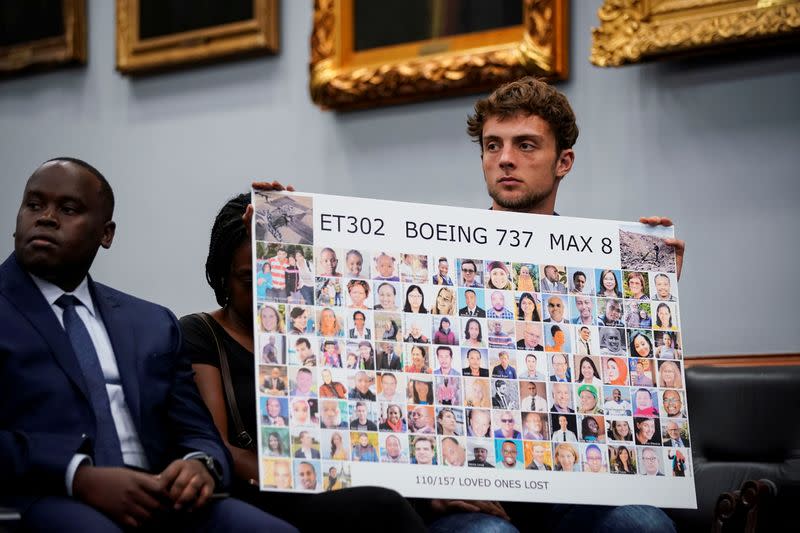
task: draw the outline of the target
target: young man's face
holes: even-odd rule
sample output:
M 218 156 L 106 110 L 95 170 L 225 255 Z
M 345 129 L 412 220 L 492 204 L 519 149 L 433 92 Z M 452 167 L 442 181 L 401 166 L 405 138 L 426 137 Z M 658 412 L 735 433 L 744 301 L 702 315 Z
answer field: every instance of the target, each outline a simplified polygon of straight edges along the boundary
M 476 307 L 476 294 L 472 291 L 466 291 L 465 294 L 465 300 L 468 308 L 472 309 Z
M 391 375 L 385 375 L 381 377 L 382 389 L 385 396 L 390 397 L 394 396 L 396 391 L 396 387 L 397 383 L 395 378 Z
M 468 284 L 472 284 L 474 282 L 477 270 L 476 265 L 470 262 L 462 264 L 461 270 L 463 277 L 464 281 Z
M 426 440 L 418 440 L 415 444 L 415 457 L 418 464 L 431 464 L 433 457 L 433 450 L 432 446 L 430 442 Z

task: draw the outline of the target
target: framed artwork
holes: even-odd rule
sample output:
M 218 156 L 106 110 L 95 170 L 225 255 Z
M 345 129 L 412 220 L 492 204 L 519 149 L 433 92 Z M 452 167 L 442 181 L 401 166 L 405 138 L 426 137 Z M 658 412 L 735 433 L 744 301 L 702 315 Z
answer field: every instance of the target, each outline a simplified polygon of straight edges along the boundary
M 8 76 L 24 70 L 39 69 L 66 64 L 86 62 L 86 23 L 85 0 L 1 0 L 0 5 L 0 75 Z
M 598 12 L 600 26 L 593 29 L 593 42 L 591 62 L 597 66 L 608 67 L 640 62 L 670 55 L 684 55 L 746 43 L 762 43 L 795 40 L 800 36 L 800 0 L 605 0 Z
M 312 100 L 325 109 L 357 109 L 450 96 L 494 88 L 499 84 L 529 74 L 556 80 L 566 79 L 568 72 L 567 28 L 569 3 L 565 0 L 386 0 L 379 2 L 368 0 L 315 0 L 311 41 L 310 88 Z
M 240 57 L 250 55 L 276 53 L 278 49 L 278 0 L 231 0 L 223 2 L 188 2 L 180 0 L 116 0 L 117 70 L 127 74 L 144 73 L 217 60 L 228 57 Z

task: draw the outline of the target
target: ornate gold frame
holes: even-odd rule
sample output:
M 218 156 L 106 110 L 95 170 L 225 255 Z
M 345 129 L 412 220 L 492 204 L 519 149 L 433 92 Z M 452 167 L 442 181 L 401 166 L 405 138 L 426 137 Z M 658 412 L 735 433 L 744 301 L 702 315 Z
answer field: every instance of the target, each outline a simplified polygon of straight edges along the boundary
M 352 25 L 345 12 L 352 13 L 352 0 L 314 0 L 314 21 L 311 39 L 310 86 L 312 100 L 325 109 L 354 109 L 401 103 L 484 90 L 528 74 L 535 74 L 553 80 L 564 80 L 568 74 L 568 55 L 567 40 L 568 0 L 523 0 L 523 25 L 467 35 L 435 39 L 355 53 L 344 44 L 352 41 Z
M 682 54 L 750 41 L 762 41 L 779 39 L 800 32 L 800 0 L 606 0 L 598 12 L 601 25 L 593 30 L 593 42 L 591 62 L 598 66 L 607 67 L 639 62 L 670 54 Z
M 52 37 L 4 47 L 0 47 L 0 75 L 7 75 L 27 69 L 59 64 L 77 63 L 84 64 L 87 58 L 86 35 L 86 21 L 85 0 L 62 0 L 62 6 L 64 25 L 64 34 L 56 37 Z
M 279 44 L 278 29 L 278 0 L 253 0 L 255 17 L 246 21 L 219 25 L 214 27 L 178 33 L 171 35 L 143 40 L 139 38 L 139 0 L 116 0 L 117 70 L 127 74 L 135 74 L 212 61 L 225 57 L 277 53 Z

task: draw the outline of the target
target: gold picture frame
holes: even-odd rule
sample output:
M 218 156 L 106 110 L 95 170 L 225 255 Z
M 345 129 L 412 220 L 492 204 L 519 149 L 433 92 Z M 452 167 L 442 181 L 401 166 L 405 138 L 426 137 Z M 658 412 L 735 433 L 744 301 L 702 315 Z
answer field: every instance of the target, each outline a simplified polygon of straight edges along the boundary
M 668 55 L 687 54 L 749 42 L 768 42 L 800 35 L 800 0 L 606 0 L 598 11 L 600 26 L 593 29 L 592 63 L 603 68 L 645 61 Z
M 310 89 L 312 100 L 324 109 L 346 110 L 403 103 L 486 90 L 525 75 L 532 74 L 552 80 L 564 80 L 568 75 L 568 0 L 520 0 L 523 10 L 521 25 L 480 32 L 438 38 L 357 52 L 353 50 L 352 0 L 315 0 L 311 40 Z
M 61 18 L 63 22 L 63 33 L 58 35 L 32 39 L 28 41 L 18 42 L 4 46 L 0 46 L 0 75 L 5 77 L 10 76 L 22 71 L 76 63 L 85 64 L 87 57 L 86 34 L 86 0 L 61 0 Z
M 277 53 L 279 46 L 278 17 L 278 0 L 253 0 L 252 18 L 187 31 L 183 31 L 141 39 L 140 26 L 141 5 L 140 0 L 116 0 L 116 18 L 117 70 L 126 74 L 139 74 L 213 61 L 224 58 Z

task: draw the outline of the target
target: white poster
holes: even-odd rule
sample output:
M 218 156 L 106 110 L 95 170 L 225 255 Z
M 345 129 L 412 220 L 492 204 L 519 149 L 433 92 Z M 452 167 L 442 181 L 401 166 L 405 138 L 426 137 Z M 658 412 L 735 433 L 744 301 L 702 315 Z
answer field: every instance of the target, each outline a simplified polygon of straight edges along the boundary
M 634 504 L 695 508 L 674 249 L 663 244 L 673 228 L 651 228 L 638 223 L 524 214 L 336 196 L 254 191 L 254 308 L 259 426 L 260 482 L 262 490 L 314 492 L 377 484 L 409 496 L 619 505 Z

